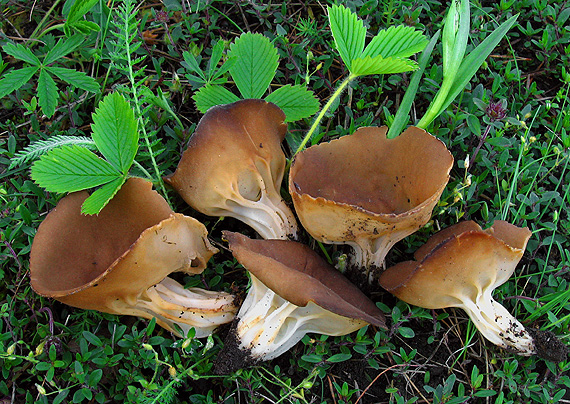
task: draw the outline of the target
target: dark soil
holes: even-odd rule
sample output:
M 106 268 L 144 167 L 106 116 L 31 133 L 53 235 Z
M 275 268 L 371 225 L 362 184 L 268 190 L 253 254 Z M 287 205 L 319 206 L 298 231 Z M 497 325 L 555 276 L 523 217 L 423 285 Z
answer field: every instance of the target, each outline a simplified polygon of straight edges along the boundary
M 549 331 L 543 331 L 531 328 L 527 328 L 527 330 L 531 335 L 535 342 L 535 346 L 537 350 L 537 355 L 543 359 L 558 363 L 568 359 L 568 347 L 556 337 L 556 335 Z
M 236 326 L 239 321 L 236 317 L 224 341 L 224 346 L 214 362 L 213 372 L 217 375 L 224 375 L 229 374 L 239 369 L 249 367 L 255 365 L 258 361 L 254 358 L 252 356 L 249 350 L 243 350 L 239 345 L 239 341 L 237 337 Z

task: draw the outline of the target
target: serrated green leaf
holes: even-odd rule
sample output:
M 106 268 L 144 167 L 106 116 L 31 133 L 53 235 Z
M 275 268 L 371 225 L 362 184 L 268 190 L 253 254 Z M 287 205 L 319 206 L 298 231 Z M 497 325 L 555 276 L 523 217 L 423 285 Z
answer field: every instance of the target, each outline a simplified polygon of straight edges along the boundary
M 64 32 L 66 32 L 66 36 L 71 36 L 71 31 L 75 30 L 85 35 L 87 35 L 92 32 L 96 32 L 100 31 L 100 26 L 94 22 L 90 21 L 82 20 L 84 21 L 78 21 L 67 27 L 67 32 L 66 30 L 66 26 L 64 26 Z
M 38 57 L 33 54 L 29 49 L 20 44 L 11 43 L 7 43 L 7 44 L 3 46 L 3 50 L 8 54 L 18 59 L 22 60 L 35 66 L 39 66 L 41 63 Z
M 49 118 L 55 113 L 55 110 L 59 96 L 56 84 L 52 77 L 43 69 L 41 69 L 40 72 L 37 85 L 38 101 L 43 113 Z
M 45 69 L 59 78 L 64 81 L 74 86 L 83 90 L 95 93 L 99 92 L 100 87 L 97 81 L 91 77 L 82 72 L 72 69 L 57 67 L 50 66 L 45 68 Z
M 92 136 L 99 150 L 108 161 L 118 170 L 123 173 L 127 173 L 134 160 L 138 147 L 139 134 L 138 133 L 137 122 L 130 104 L 118 93 L 112 93 L 103 99 L 93 115 Z
M 82 204 L 81 213 L 91 215 L 96 215 L 101 211 L 120 189 L 126 180 L 126 176 L 122 176 L 104 185 L 91 194 Z
M 52 49 L 48 53 L 45 58 L 43 62 L 44 65 L 48 65 L 56 61 L 71 52 L 79 46 L 84 40 L 85 36 L 81 34 L 77 34 L 69 38 L 60 39 Z
M 106 161 L 100 158 L 89 150 L 83 147 L 72 145 L 74 146 L 63 146 L 53 150 L 45 154 L 31 166 L 31 178 L 40 186 L 51 192 L 73 192 L 98 186 L 113 181 L 122 176 L 113 166 Z
M 21 87 L 28 82 L 37 71 L 40 68 L 36 66 L 30 66 L 15 70 L 11 70 L 0 79 L 0 99 L 7 95 L 11 93 Z
M 373 58 L 380 55 L 385 58 L 392 57 L 406 58 L 424 49 L 428 42 L 427 38 L 422 33 L 409 26 L 399 25 L 401 26 L 392 26 L 385 30 L 380 31 L 365 48 L 361 57 L 369 56 Z
M 212 49 L 212 53 L 209 61 L 207 66 L 208 70 L 208 77 L 211 79 L 213 76 L 220 61 L 223 54 L 224 44 L 222 40 L 218 40 Z
M 305 86 L 299 85 L 291 86 L 289 84 L 278 89 L 267 96 L 265 100 L 273 103 L 280 107 L 284 112 L 286 116 L 285 122 L 291 122 L 303 119 L 314 115 L 319 109 L 319 102 L 312 91 L 308 90 Z
M 192 97 L 196 104 L 196 107 L 201 113 L 205 113 L 211 107 L 218 105 L 228 104 L 239 100 L 240 98 L 223 87 L 215 85 L 210 85 L 208 84 L 197 91 Z
M 243 98 L 261 98 L 266 92 L 277 70 L 279 57 L 277 51 L 268 38 L 260 34 L 244 33 L 231 45 L 230 56 L 237 60 L 230 69 L 230 73 Z
M 409 59 L 395 58 L 390 57 L 385 59 L 381 56 L 377 56 L 373 58 L 367 56 L 363 58 L 357 58 L 352 61 L 353 64 L 351 72 L 355 75 L 360 76 L 375 74 L 392 74 L 410 71 L 417 69 L 417 63 Z
M 204 73 L 200 67 L 198 62 L 195 56 L 189 52 L 184 50 L 183 54 L 184 62 L 189 66 L 187 66 L 192 72 L 197 73 L 200 77 L 202 79 L 206 82 L 206 77 Z
M 340 6 L 332 5 L 328 10 L 329 20 L 333 37 L 341 58 L 349 70 L 354 73 L 352 67 L 353 60 L 360 57 L 363 51 L 366 37 L 366 29 L 362 21 L 357 15 L 344 6 Z
M 65 25 L 73 24 L 83 18 L 86 13 L 90 11 L 99 0 L 76 0 L 71 7 Z
M 96 150 L 96 146 L 92 139 L 84 136 L 77 136 L 55 135 L 46 140 L 37 141 L 27 146 L 22 150 L 15 154 L 11 160 L 9 168 L 10 169 L 16 166 L 23 164 L 44 154 L 58 147 L 66 145 L 75 145 L 85 147 L 92 150 Z

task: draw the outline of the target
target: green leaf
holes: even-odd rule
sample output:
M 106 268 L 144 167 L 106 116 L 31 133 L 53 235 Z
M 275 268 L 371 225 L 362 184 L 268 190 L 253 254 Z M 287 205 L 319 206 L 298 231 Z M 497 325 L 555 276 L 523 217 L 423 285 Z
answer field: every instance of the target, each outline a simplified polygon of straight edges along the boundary
M 400 135 L 409 120 L 409 113 L 417 92 L 421 78 L 441 32 L 439 29 L 432 38 L 418 59 L 419 68 L 413 74 L 400 105 L 394 117 L 393 123 L 391 125 L 387 134 L 387 138 L 390 139 L 394 138 Z
M 352 12 L 347 7 L 334 5 L 328 9 L 329 20 L 333 37 L 338 51 L 342 59 L 350 72 L 354 73 L 352 64 L 353 60 L 361 56 L 364 48 L 366 33 L 366 29 L 363 24 L 356 14 Z
M 207 67 L 208 69 L 208 77 L 209 79 L 213 78 L 215 72 L 223 54 L 224 44 L 223 40 L 218 40 L 212 49 L 212 53 Z
M 35 66 L 39 66 L 41 63 L 37 56 L 36 56 L 27 48 L 20 44 L 8 43 L 3 46 L 3 50 L 8 54 L 18 59 L 22 60 Z
M 139 137 L 136 118 L 130 104 L 118 93 L 111 93 L 102 100 L 93 115 L 92 136 L 99 150 L 108 161 L 114 167 L 122 173 L 127 173 L 133 162 L 138 148 Z
M 69 12 L 65 25 L 70 25 L 75 23 L 81 20 L 85 15 L 88 12 L 100 1 L 98 0 L 75 0 Z
M 51 192 L 73 192 L 98 186 L 113 181 L 122 176 L 113 166 L 90 151 L 85 148 L 73 145 L 75 146 L 64 146 L 53 150 L 44 155 L 32 165 L 31 172 L 31 178 L 40 186 Z
M 428 42 L 427 38 L 422 33 L 409 26 L 399 25 L 401 26 L 392 26 L 385 30 L 380 31 L 367 46 L 363 52 L 362 57 L 369 56 L 373 58 L 380 55 L 385 58 L 391 57 L 406 58 L 424 49 Z
M 439 112 L 444 111 L 453 101 L 466 86 L 486 59 L 514 24 L 518 17 L 518 13 L 506 21 L 497 28 L 466 57 L 461 64 L 457 72 L 456 78 Z
M 23 164 L 44 154 L 56 148 L 66 145 L 75 145 L 85 147 L 89 149 L 95 150 L 96 146 L 92 139 L 84 136 L 75 136 L 55 135 L 46 140 L 37 141 L 26 147 L 22 150 L 15 154 L 11 161 L 9 168 L 10 169 L 16 166 Z
M 352 75 L 361 76 L 375 74 L 390 74 L 399 73 L 416 70 L 418 66 L 416 62 L 409 59 L 395 58 L 390 57 L 385 59 L 381 56 L 377 56 L 373 58 L 366 56 L 367 57 L 354 59 L 352 62 Z
M 204 73 L 200 67 L 198 62 L 193 54 L 187 51 L 184 51 L 183 54 L 184 61 L 188 66 L 188 67 L 192 72 L 197 73 L 200 77 L 202 79 L 206 82 L 206 77 Z
M 91 194 L 83 203 L 81 211 L 83 214 L 94 215 L 98 214 L 114 196 L 120 189 L 126 180 L 126 175 L 109 182 Z
M 287 85 L 278 89 L 267 96 L 265 100 L 273 103 L 280 107 L 284 112 L 286 116 L 285 122 L 291 122 L 300 120 L 314 115 L 319 109 L 319 102 L 312 91 L 308 90 L 305 86 L 299 85 Z
M 44 114 L 49 118 L 55 113 L 55 111 L 59 97 L 59 96 L 56 84 L 52 77 L 42 68 L 39 75 L 37 87 L 38 97 L 38 102 Z
M 0 99 L 7 95 L 18 89 L 28 82 L 31 78 L 37 71 L 40 68 L 35 66 L 31 66 L 29 67 L 25 67 L 21 69 L 13 70 L 4 75 L 2 79 L 0 79 Z
M 197 91 L 192 97 L 196 104 L 196 108 L 202 113 L 205 113 L 211 107 L 218 105 L 228 104 L 239 100 L 240 98 L 225 88 L 220 86 L 208 84 Z
M 231 45 L 230 57 L 234 57 L 236 61 L 230 69 L 230 73 L 243 98 L 261 98 L 266 92 L 277 70 L 279 57 L 275 48 L 271 43 L 268 38 L 260 34 L 244 33 Z
M 72 85 L 83 90 L 95 93 L 99 92 L 100 86 L 97 81 L 83 72 L 72 69 L 51 66 L 44 69 L 55 75 L 62 80 Z
M 81 34 L 77 34 L 69 38 L 60 39 L 52 49 L 48 53 L 45 58 L 43 62 L 44 65 L 48 65 L 56 61 L 71 52 L 79 46 L 84 40 L 85 36 Z
M 64 32 L 67 34 L 65 35 L 70 37 L 73 29 L 85 35 L 87 35 L 92 32 L 96 32 L 100 31 L 100 26 L 92 21 L 87 21 L 83 20 L 85 21 L 80 21 L 76 22 L 69 26 L 64 26 Z

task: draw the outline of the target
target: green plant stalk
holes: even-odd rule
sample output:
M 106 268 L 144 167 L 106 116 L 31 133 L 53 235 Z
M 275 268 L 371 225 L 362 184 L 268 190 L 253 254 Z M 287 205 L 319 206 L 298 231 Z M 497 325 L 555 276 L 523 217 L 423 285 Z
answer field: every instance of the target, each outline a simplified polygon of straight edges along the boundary
M 158 184 L 163 195 L 170 206 L 172 205 L 166 190 L 159 167 L 154 156 L 150 142 L 145 127 L 139 102 L 139 95 L 137 91 L 136 81 L 134 75 L 132 59 L 131 57 L 130 42 L 127 35 L 125 42 L 126 55 L 128 68 L 128 77 L 131 87 L 133 99 L 135 106 L 137 119 L 139 123 L 139 127 L 142 132 L 146 147 L 148 151 Z M 126 18 L 125 23 L 124 32 L 129 32 L 129 20 Z
M 50 16 L 53 11 L 61 1 L 62 0 L 56 0 L 51 7 L 46 13 L 36 28 L 30 36 L 30 39 L 38 39 L 45 34 L 45 32 L 40 35 L 36 38 L 36 36 L 46 21 Z
M 333 104 L 336 99 L 339 98 L 342 93 L 351 81 L 358 77 L 357 75 L 350 73 L 348 77 L 342 82 L 329 99 L 318 115 L 296 151 L 295 152 L 292 157 L 296 155 L 304 149 L 307 143 L 311 138 L 319 126 L 326 113 L 330 108 Z M 292 159 L 289 163 L 288 167 L 289 169 Z

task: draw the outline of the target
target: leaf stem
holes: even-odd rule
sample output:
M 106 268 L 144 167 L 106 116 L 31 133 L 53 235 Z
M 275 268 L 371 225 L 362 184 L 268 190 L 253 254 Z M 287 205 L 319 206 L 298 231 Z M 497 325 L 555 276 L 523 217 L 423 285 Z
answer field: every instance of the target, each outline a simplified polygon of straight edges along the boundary
M 337 98 L 339 98 L 342 93 L 349 83 L 353 80 L 358 76 L 352 73 L 350 73 L 348 77 L 342 82 L 329 99 L 318 115 L 296 151 L 292 157 L 293 157 L 297 154 L 304 149 L 307 143 L 311 138 L 319 126 L 320 123 Z M 289 165 L 292 163 L 290 161 Z
M 30 39 L 39 39 L 45 33 L 43 33 L 36 38 L 36 36 L 46 21 L 50 16 L 53 11 L 57 6 L 60 2 L 62 0 L 56 0 L 53 4 L 52 6 L 46 13 L 36 28 L 30 36 Z

